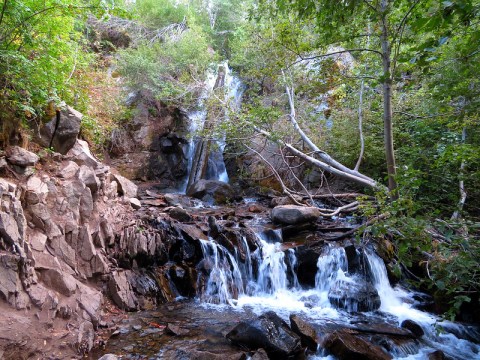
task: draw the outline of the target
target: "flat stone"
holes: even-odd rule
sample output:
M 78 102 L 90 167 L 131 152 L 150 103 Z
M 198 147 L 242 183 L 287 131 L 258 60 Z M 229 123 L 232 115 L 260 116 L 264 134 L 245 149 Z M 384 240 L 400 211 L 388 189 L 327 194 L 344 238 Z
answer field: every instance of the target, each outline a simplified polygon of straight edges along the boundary
M 302 319 L 297 315 L 291 313 L 290 320 L 291 328 L 296 334 L 300 336 L 303 346 L 306 347 L 312 351 L 316 351 L 318 346 L 317 341 L 317 332 L 312 326 Z
M 353 335 L 346 330 L 342 330 L 334 332 L 327 337 L 324 343 L 324 347 L 340 360 L 349 360 L 353 359 L 358 360 L 388 360 L 392 359 L 392 356 L 386 353 L 382 348 L 363 339 Z
M 15 165 L 22 167 L 33 166 L 39 161 L 39 156 L 25 149 L 18 146 L 13 146 L 6 149 L 6 159 L 10 164 Z
M 45 251 L 41 252 L 35 251 L 33 251 L 34 269 L 38 270 L 61 269 L 61 266 L 57 258 L 49 253 Z
M 169 214 L 172 218 L 182 222 L 188 222 L 192 221 L 192 218 L 185 209 L 178 207 L 174 207 L 170 209 Z
M 47 243 L 47 235 L 41 232 L 36 229 L 33 229 L 27 232 L 27 240 L 30 245 L 32 248 L 34 250 L 42 252 L 45 248 L 45 244 Z
M 106 354 L 104 355 L 97 360 L 118 360 L 118 357 L 116 355 L 112 354 Z
M 189 330 L 180 327 L 180 326 L 170 323 L 169 323 L 166 328 L 167 333 L 168 333 L 175 336 L 184 336 L 188 334 L 189 332 Z

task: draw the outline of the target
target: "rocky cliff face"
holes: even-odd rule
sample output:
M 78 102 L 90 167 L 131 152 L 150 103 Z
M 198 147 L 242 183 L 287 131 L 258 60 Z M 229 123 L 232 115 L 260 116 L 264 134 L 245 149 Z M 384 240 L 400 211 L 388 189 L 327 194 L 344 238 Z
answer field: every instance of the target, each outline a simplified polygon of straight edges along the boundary
M 137 187 L 128 180 L 112 172 L 109 167 L 99 162 L 91 155 L 85 142 L 79 140 L 65 155 L 44 153 L 42 158 L 19 147 L 9 148 L 1 159 L 1 170 L 5 176 L 0 178 L 0 297 L 17 310 L 23 310 L 50 326 L 62 319 L 76 327 L 77 331 L 71 331 L 70 343 L 79 350 L 84 346 L 88 351 L 94 343 L 87 339 L 92 329 L 102 325 L 101 315 L 104 298 L 102 289 L 115 269 L 115 262 L 109 254 L 109 248 L 114 246 L 119 234 L 134 219 L 133 208 L 137 206 Z
M 138 94 L 133 98 L 134 115 L 131 121 L 113 132 L 111 142 L 110 157 L 110 164 L 118 169 L 122 175 L 131 179 L 158 182 L 164 188 L 178 186 L 187 174 L 188 161 L 187 157 L 188 147 L 188 118 L 178 108 L 165 106 L 158 101 L 154 100 L 147 94 Z

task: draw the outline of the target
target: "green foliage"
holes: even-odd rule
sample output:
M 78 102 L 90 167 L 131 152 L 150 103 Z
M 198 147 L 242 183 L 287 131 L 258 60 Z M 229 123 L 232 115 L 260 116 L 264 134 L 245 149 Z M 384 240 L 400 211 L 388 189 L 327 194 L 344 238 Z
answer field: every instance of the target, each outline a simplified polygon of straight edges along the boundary
M 170 0 L 139 0 L 135 1 L 134 10 L 135 17 L 138 21 L 151 28 L 161 28 L 174 23 L 179 23 L 189 16 L 189 9 L 187 4 L 184 4 L 178 1 L 174 2 Z
M 162 43 L 141 43 L 138 47 L 126 49 L 120 52 L 119 70 L 125 76 L 129 87 L 134 90 L 145 90 L 164 102 L 178 105 L 187 106 L 193 105 L 201 85 L 200 81 L 205 75 L 207 67 L 213 60 L 213 56 L 208 49 L 208 40 L 204 33 L 197 27 L 192 24 L 187 31 L 183 33 L 179 39 L 168 39 Z
M 3 124 L 9 123 L 14 124 L 22 119 L 25 123 L 36 122 L 42 116 L 47 103 L 63 100 L 71 104 L 84 103 L 84 96 L 78 89 L 82 83 L 81 74 L 90 64 L 92 57 L 86 50 L 86 44 L 83 37 L 83 20 L 88 12 L 103 13 L 109 9 L 105 1 L 66 0 L 46 0 L 41 2 L 33 0 L 9 0 L 0 5 L 0 102 Z

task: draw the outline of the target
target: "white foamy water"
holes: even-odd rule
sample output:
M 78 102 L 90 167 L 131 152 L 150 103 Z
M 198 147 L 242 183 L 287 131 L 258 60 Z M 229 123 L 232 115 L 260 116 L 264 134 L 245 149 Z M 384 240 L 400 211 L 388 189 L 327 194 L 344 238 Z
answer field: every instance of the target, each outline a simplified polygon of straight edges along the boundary
M 271 309 L 286 320 L 293 313 L 299 314 L 313 324 L 323 324 L 333 322 L 350 326 L 355 320 L 357 315 L 333 307 L 328 300 L 328 291 L 337 282 L 354 282 L 358 280 L 358 274 L 352 276 L 348 272 L 347 258 L 343 248 L 334 246 L 327 247 L 318 260 L 316 274 L 312 274 L 315 278 L 315 288 L 304 289 L 299 285 L 296 270 L 298 260 L 293 249 L 283 251 L 281 242 L 268 242 L 265 233 L 258 235 L 260 246 L 256 251 L 250 254 L 246 240 L 242 239 L 243 252 L 251 255 L 251 260 L 237 265 L 231 263 L 239 261 L 239 256 L 232 257 L 224 256 L 231 265 L 229 271 L 222 270 L 222 262 L 220 258 L 214 261 L 219 270 L 211 272 L 212 284 L 209 288 L 210 299 L 223 299 L 223 303 L 240 311 L 248 311 L 259 315 Z M 453 335 L 469 332 L 467 328 L 455 323 L 446 322 L 433 315 L 413 308 L 412 294 L 399 287 L 391 288 L 383 260 L 372 251 L 364 251 L 370 269 L 372 281 L 381 299 L 381 305 L 378 311 L 363 314 L 372 323 L 395 323 L 399 326 L 403 320 L 409 319 L 414 321 L 422 327 L 425 333 L 419 343 L 411 342 L 394 347 L 390 353 L 394 359 L 411 360 L 427 359 L 428 354 L 438 349 L 454 360 L 480 359 L 480 346 Z M 308 359 L 314 360 L 334 360 L 335 357 L 321 351 Z M 243 287 L 235 291 L 239 297 L 232 298 L 232 291 L 220 284 L 233 280 L 236 287 Z M 204 250 L 205 253 L 212 253 L 216 256 L 227 249 L 218 247 L 218 251 Z M 203 246 L 207 243 L 210 248 L 215 248 L 212 242 L 202 242 Z

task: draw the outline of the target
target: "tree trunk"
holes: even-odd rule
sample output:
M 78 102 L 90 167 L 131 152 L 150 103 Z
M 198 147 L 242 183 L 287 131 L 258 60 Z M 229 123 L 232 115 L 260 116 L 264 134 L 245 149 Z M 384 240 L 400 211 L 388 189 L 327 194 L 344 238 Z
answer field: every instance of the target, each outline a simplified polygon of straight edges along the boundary
M 391 103 L 392 99 L 392 82 L 393 74 L 391 74 L 391 52 L 390 43 L 388 37 L 388 19 L 387 19 L 389 0 L 382 0 L 381 3 L 382 22 L 381 26 L 382 30 L 381 37 L 381 42 L 383 70 L 383 103 L 384 137 L 385 151 L 387 166 L 388 184 L 388 188 L 393 198 L 398 198 L 397 190 L 396 175 L 396 168 L 394 151 L 393 136 L 392 113 L 392 107 Z

